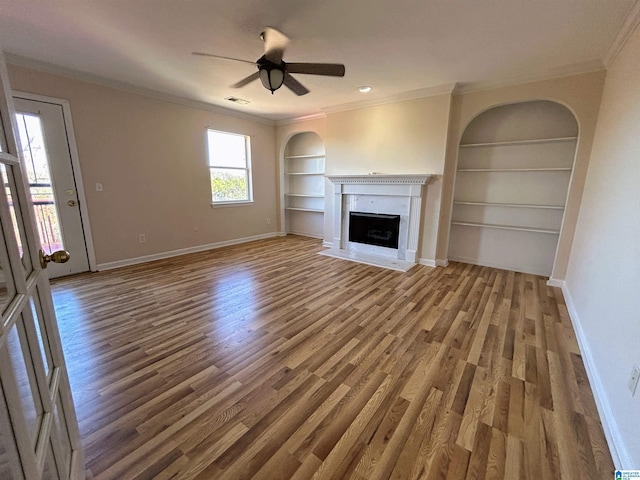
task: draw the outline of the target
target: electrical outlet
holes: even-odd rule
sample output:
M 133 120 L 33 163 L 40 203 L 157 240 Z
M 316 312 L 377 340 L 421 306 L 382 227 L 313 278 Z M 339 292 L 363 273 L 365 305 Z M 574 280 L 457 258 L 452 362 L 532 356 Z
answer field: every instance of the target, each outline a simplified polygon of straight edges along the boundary
M 103 184 L 101 183 L 96 183 L 96 191 L 98 192 L 102 192 L 103 190 Z
M 634 364 L 628 383 L 628 388 L 631 393 L 632 396 L 635 396 L 635 393 L 639 382 L 640 376 L 640 367 Z
M 145 243 L 146 241 L 146 234 L 142 233 L 143 234 L 139 234 L 139 243 Z
M 270 217 L 267 217 L 266 220 L 266 224 L 269 225 L 271 224 L 271 220 Z
M 193 229 L 193 233 L 196 234 L 200 233 L 199 232 L 199 231 L 198 227 L 194 227 Z

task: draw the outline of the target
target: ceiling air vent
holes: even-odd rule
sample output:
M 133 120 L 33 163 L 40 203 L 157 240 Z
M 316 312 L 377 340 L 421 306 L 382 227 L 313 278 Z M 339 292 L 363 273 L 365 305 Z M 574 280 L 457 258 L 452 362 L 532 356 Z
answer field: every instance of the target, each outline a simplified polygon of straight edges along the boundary
M 230 96 L 231 97 L 226 97 L 225 100 L 231 101 L 231 102 L 242 105 L 246 105 L 250 103 L 250 101 L 239 98 L 238 97 Z

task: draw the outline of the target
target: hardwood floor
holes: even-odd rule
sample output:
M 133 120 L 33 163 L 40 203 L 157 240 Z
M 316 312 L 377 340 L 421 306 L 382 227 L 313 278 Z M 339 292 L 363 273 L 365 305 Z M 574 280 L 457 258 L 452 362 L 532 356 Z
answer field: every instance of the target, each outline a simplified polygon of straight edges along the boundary
M 322 248 L 317 240 L 289 236 L 56 281 L 52 287 L 90 475 L 97 479 L 409 479 L 613 479 L 613 466 L 561 292 L 548 286 L 542 277 L 455 263 L 446 268 L 416 267 L 406 274 L 317 255 Z

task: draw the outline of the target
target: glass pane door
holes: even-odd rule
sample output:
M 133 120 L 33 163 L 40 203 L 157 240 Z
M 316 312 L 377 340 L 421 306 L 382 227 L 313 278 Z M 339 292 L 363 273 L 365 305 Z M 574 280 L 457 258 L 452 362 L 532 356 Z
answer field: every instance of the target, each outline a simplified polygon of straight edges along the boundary
M 22 118 L 23 129 L 28 139 L 24 164 L 15 139 L 18 129 L 3 56 L 0 48 L 0 116 L 4 133 L 0 155 L 0 178 L 4 187 L 0 189 L 0 330 L 0 480 L 84 479 L 84 462 L 77 423 L 46 271 L 46 261 L 38 254 L 41 242 L 53 251 L 62 247 L 62 239 L 57 228 L 57 214 L 43 141 L 42 131 L 38 129 L 39 117 Z M 32 200 L 39 205 L 40 213 L 33 209 Z M 38 233 L 36 218 L 43 228 Z
M 30 191 L 35 213 L 41 247 L 48 253 L 64 249 L 64 245 L 58 210 L 51 177 L 48 155 L 44 139 L 44 133 L 41 118 L 36 115 L 21 113 L 16 114 L 23 157 L 27 171 Z

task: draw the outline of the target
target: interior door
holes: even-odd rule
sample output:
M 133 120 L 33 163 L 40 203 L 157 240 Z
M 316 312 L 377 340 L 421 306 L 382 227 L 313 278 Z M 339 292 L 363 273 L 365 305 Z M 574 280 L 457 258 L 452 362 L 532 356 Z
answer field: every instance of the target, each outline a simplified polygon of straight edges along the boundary
M 0 50 L 0 170 L 3 186 L 0 191 L 0 316 L 0 479 L 84 479 L 84 462 L 76 417 L 59 337 L 47 275 L 43 269 L 51 258 L 61 260 L 65 255 L 44 256 L 41 252 L 33 208 L 28 190 L 27 171 L 16 142 L 17 124 L 3 55 Z
M 49 254 L 58 250 L 68 250 L 72 255 L 68 262 L 49 265 L 49 278 L 89 271 L 89 263 L 75 177 L 70 153 L 70 149 L 62 105 L 18 97 L 14 97 L 20 144 L 27 173 L 41 245 L 44 251 Z

